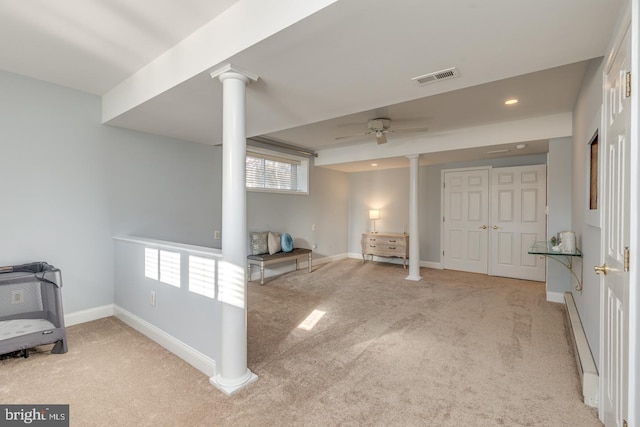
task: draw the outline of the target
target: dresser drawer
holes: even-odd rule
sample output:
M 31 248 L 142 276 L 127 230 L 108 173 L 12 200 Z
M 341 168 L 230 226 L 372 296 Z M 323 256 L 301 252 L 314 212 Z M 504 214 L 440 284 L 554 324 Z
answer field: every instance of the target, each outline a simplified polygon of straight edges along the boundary
M 365 239 L 368 244 L 381 245 L 405 245 L 405 238 L 389 237 L 372 237 L 370 236 Z
M 377 242 L 367 242 L 366 247 L 368 250 L 377 251 L 396 251 L 402 253 L 404 253 L 406 246 L 403 241 L 399 243 Z

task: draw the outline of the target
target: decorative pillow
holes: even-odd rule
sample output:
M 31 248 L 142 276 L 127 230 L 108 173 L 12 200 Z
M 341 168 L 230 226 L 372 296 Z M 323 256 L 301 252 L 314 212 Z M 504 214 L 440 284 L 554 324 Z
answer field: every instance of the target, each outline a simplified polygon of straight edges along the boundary
M 269 232 L 268 235 L 268 251 L 270 255 L 281 251 L 281 237 L 280 233 L 273 232 Z
M 263 232 L 250 232 L 250 247 L 252 255 L 259 255 L 263 254 L 268 253 L 268 237 L 269 231 Z
M 284 252 L 291 252 L 293 249 L 293 240 L 290 234 L 284 232 L 281 236 L 281 250 Z

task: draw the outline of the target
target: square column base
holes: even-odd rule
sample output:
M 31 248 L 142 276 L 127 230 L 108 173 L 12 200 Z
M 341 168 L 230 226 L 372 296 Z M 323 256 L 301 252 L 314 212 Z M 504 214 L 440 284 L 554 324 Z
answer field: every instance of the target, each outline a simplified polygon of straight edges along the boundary
M 410 275 L 406 277 L 405 280 L 416 281 L 421 281 L 422 279 L 422 277 L 420 276 L 416 276 Z
M 229 384 L 228 381 L 221 379 L 219 375 L 210 378 L 209 382 L 215 387 L 224 393 L 225 395 L 230 396 L 236 392 L 242 389 L 252 383 L 258 380 L 258 376 L 253 373 L 249 370 L 247 370 L 247 374 L 236 384 Z

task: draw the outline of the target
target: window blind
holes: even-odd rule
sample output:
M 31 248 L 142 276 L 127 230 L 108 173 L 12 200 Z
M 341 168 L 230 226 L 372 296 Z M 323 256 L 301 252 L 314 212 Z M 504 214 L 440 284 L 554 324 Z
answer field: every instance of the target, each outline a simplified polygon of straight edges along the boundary
M 300 191 L 299 186 L 299 177 L 301 162 L 294 160 L 260 153 L 248 152 L 246 158 L 246 184 L 247 188 L 284 190 L 293 191 Z

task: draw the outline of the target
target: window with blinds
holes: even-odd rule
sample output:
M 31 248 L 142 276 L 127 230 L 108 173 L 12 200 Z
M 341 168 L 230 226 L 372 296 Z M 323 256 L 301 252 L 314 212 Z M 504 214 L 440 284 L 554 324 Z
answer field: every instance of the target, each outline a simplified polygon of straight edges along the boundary
M 248 190 L 278 192 L 302 194 L 308 194 L 308 187 L 307 183 L 308 171 L 308 160 L 304 158 L 296 158 L 293 156 L 285 156 L 278 153 L 271 154 L 264 151 L 254 151 L 252 150 L 247 152 L 246 161 L 246 186 Z

